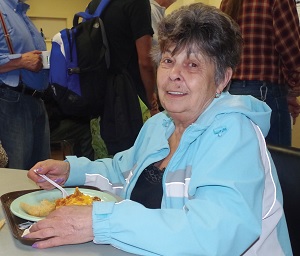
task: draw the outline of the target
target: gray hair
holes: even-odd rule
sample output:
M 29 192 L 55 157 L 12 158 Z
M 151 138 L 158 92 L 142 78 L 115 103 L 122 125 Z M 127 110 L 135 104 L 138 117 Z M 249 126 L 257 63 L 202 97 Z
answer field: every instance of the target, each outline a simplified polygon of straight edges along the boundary
M 200 54 L 212 61 L 215 65 L 215 83 L 217 84 L 224 79 L 227 68 L 235 69 L 239 62 L 242 48 L 242 37 L 238 25 L 227 15 L 215 7 L 206 5 L 202 3 L 196 3 L 187 6 L 183 6 L 165 17 L 160 23 L 158 29 L 158 45 L 152 49 L 151 55 L 155 63 L 158 65 L 161 59 L 162 55 L 169 47 L 174 46 L 173 55 L 179 51 L 186 48 L 188 56 L 192 53 Z

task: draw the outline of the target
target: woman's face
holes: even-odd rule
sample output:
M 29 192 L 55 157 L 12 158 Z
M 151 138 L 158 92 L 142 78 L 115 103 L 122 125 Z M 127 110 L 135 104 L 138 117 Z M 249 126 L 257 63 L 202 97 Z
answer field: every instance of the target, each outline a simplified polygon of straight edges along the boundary
M 175 121 L 177 120 L 190 123 L 194 122 L 210 103 L 214 98 L 217 91 L 221 92 L 223 88 L 218 89 L 215 83 L 214 77 L 215 75 L 215 67 L 212 61 L 210 61 L 199 54 L 195 55 L 193 52 L 188 57 L 185 48 L 172 57 L 171 53 L 173 48 L 166 51 L 162 56 L 157 72 L 157 83 L 159 96 L 162 106 L 167 110 L 169 114 Z

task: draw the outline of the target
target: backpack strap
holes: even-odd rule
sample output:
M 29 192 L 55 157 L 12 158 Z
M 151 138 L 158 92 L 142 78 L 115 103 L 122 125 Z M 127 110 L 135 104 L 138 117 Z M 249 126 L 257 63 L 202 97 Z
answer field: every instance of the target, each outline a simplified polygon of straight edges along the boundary
M 75 14 L 74 17 L 73 22 L 73 26 L 79 25 L 78 24 L 78 22 L 80 17 L 85 21 L 95 17 L 100 17 L 100 16 L 110 1 L 111 0 L 101 0 L 96 10 L 93 14 L 91 14 L 88 12 L 88 8 L 85 12 L 80 12 Z
M 110 1 L 111 0 L 101 0 L 101 1 L 93 15 L 93 17 L 100 17 L 101 14 L 106 7 Z

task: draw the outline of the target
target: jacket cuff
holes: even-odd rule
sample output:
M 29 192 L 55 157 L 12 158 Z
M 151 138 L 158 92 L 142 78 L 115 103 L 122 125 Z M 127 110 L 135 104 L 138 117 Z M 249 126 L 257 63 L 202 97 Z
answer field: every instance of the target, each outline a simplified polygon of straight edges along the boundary
M 109 218 L 113 210 L 115 203 L 113 202 L 94 202 L 93 205 L 92 217 L 93 221 L 93 228 L 94 238 L 93 242 L 97 244 L 110 244 L 111 236 L 111 230 L 109 220 Z
M 82 171 L 83 167 L 81 166 L 86 162 L 83 160 L 80 162 L 79 162 L 77 157 L 75 156 L 67 156 L 65 161 L 68 161 L 70 164 L 70 171 L 68 179 L 65 183 L 64 185 L 67 186 L 77 185 L 81 185 L 85 184 L 86 177 L 85 172 Z

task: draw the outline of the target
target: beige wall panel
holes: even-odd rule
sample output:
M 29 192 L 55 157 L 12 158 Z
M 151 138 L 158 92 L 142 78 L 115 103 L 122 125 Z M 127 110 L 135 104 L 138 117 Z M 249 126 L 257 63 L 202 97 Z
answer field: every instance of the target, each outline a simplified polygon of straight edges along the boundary
M 178 0 L 174 3 L 166 10 L 166 14 L 168 14 L 174 10 L 180 7 L 181 6 L 190 4 L 200 2 L 204 3 L 209 4 L 209 0 Z
M 59 32 L 62 29 L 67 28 L 65 27 L 71 28 L 74 14 L 80 11 L 84 11 L 86 7 L 90 0 L 37 0 L 28 0 L 28 4 L 31 6 L 28 12 L 28 16 L 33 18 L 33 21 L 39 29 L 41 28 L 37 25 L 44 24 L 43 29 L 47 38 L 46 39 L 47 50 L 51 50 L 51 39 L 55 31 Z
M 218 7 L 220 6 L 221 0 L 178 0 L 168 8 L 166 12 L 168 14 L 179 7 L 183 5 L 187 5 L 193 3 L 201 2 L 207 4 Z
M 90 0 L 37 0 L 28 0 L 28 4 L 31 6 L 27 14 L 31 17 L 36 26 L 40 29 L 41 25 L 46 36 L 46 41 L 47 49 L 50 50 L 51 48 L 51 39 L 55 31 L 59 32 L 62 29 L 67 28 L 65 27 L 71 28 L 74 14 L 80 11 L 84 11 L 86 7 Z
M 221 2 L 221 0 L 209 0 L 208 3 L 209 4 L 213 6 L 219 7 Z
M 90 1 L 88 0 L 29 0 L 28 3 L 30 5 L 30 9 L 28 12 L 28 16 L 38 17 L 57 18 L 67 18 L 67 26 L 70 27 L 72 26 L 73 17 L 75 13 L 80 11 L 84 11 L 87 5 Z

